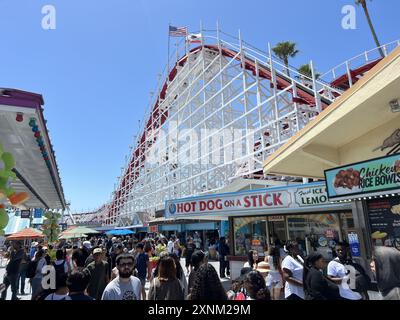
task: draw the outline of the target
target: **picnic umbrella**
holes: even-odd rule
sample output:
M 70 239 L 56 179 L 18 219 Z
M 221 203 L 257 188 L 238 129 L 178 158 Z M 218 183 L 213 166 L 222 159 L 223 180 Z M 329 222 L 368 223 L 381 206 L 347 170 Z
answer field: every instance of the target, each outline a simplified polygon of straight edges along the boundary
M 42 232 L 36 229 L 32 228 L 26 228 L 9 236 L 5 238 L 8 240 L 23 240 L 40 238 L 44 238 L 44 236 Z
M 63 239 L 70 239 L 84 237 L 88 237 L 86 236 L 88 235 L 84 234 L 77 236 L 74 234 L 63 234 L 65 235 L 61 235 L 59 238 L 60 240 Z
M 61 236 L 76 228 L 78 226 L 71 226 L 69 227 L 65 230 L 60 233 L 60 237 Z
M 68 236 L 70 237 L 68 238 L 76 238 L 87 237 L 88 234 L 96 234 L 101 233 L 97 231 L 97 230 L 82 226 L 78 226 L 74 228 L 73 229 L 64 231 L 62 234 L 60 238 L 61 239 L 66 239 L 61 237 Z
M 115 230 L 111 230 L 106 232 L 106 235 L 124 235 L 133 234 L 134 232 L 130 230 L 124 229 L 117 229 Z

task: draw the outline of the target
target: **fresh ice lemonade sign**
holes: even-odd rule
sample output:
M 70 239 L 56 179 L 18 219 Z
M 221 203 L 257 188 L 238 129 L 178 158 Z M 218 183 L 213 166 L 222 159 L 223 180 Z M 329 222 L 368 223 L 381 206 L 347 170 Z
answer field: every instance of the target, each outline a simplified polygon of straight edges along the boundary
M 327 188 L 329 199 L 338 198 L 356 198 L 356 196 L 374 194 L 378 194 L 389 190 L 400 189 L 400 154 L 378 158 L 367 161 L 327 170 L 325 172 L 325 177 Z

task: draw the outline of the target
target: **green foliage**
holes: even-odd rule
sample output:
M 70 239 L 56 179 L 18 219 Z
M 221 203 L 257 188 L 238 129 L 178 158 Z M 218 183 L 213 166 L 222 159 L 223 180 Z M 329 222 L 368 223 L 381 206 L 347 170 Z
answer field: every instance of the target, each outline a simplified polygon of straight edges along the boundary
M 61 230 L 58 222 L 62 215 L 56 212 L 47 211 L 44 215 L 45 218 L 43 224 L 43 232 L 46 236 L 48 238 L 49 242 L 53 242 L 57 240 Z
M 290 42 L 291 41 L 286 41 L 284 42 L 279 42 L 272 50 L 275 54 L 277 56 L 281 59 L 286 63 L 287 62 L 289 57 L 294 58 L 299 52 L 300 51 L 296 49 L 296 43 Z
M 0 229 L 2 229 L 6 227 L 9 221 L 9 217 L 8 214 L 4 208 L 0 208 Z
M 307 77 L 312 78 L 312 71 L 309 64 L 304 64 L 300 66 L 298 70 L 300 74 L 301 74 Z M 316 80 L 317 79 L 318 79 L 320 75 L 319 73 L 315 73 Z M 300 78 L 299 76 L 298 78 Z

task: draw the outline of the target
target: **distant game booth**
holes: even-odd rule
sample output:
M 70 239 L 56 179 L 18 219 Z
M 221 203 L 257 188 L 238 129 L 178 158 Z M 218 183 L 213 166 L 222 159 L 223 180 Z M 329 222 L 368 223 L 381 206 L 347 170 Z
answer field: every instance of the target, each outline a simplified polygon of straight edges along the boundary
M 66 206 L 63 190 L 55 155 L 43 114 L 43 100 L 42 95 L 14 89 L 0 89 L 0 231 L 3 235 L 17 232 L 31 223 L 40 220 L 43 209 L 65 210 Z M 9 225 L 9 214 L 13 219 L 13 226 Z
M 316 118 L 273 154 L 264 164 L 264 174 L 289 175 L 324 179 L 330 201 L 352 205 L 356 232 L 348 238 L 353 256 L 359 256 L 368 265 L 374 246 L 393 246 L 400 250 L 400 103 L 400 48 L 397 48 L 377 64 L 362 78 Z M 358 243 L 360 248 L 352 248 L 353 243 Z

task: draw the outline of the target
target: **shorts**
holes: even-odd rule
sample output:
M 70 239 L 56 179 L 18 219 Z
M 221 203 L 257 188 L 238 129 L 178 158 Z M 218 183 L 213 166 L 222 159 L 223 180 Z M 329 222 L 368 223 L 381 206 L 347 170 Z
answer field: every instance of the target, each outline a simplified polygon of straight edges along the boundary
M 283 284 L 281 276 L 279 273 L 275 273 L 271 272 L 266 278 L 266 284 L 269 289 L 271 289 L 275 288 L 279 289 L 283 288 Z
M 271 281 L 270 287 L 269 285 L 270 289 L 276 288 L 277 289 L 282 289 L 283 287 L 283 285 L 281 281 L 273 281 L 272 283 Z

